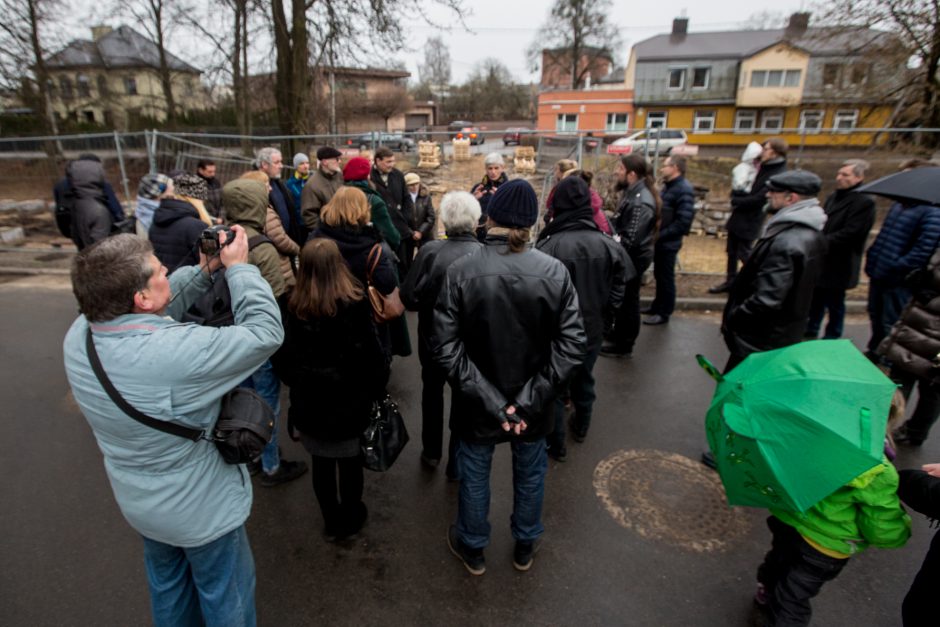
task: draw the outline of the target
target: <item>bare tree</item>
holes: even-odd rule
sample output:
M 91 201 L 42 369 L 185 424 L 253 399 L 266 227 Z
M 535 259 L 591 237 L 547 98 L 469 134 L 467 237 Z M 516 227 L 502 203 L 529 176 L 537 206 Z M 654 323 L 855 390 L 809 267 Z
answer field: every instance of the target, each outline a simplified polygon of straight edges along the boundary
M 419 72 L 420 82 L 427 84 L 433 89 L 441 90 L 446 88 L 450 83 L 451 77 L 451 59 L 449 49 L 440 36 L 435 36 L 427 39 L 424 48 L 424 63 L 419 66 Z
M 581 88 L 598 59 L 611 56 L 611 52 L 619 43 L 620 39 L 615 25 L 607 19 L 612 10 L 611 0 L 555 0 L 548 19 L 539 30 L 528 50 L 528 57 L 536 68 L 544 50 L 550 62 L 558 64 L 568 63 L 571 68 L 571 89 Z
M 156 44 L 158 57 L 157 73 L 161 86 L 165 108 L 167 125 L 171 127 L 176 125 L 178 112 L 172 87 L 173 73 L 170 66 L 166 43 L 168 36 L 169 27 L 172 22 L 170 13 L 176 9 L 176 0 L 120 0 L 115 5 L 116 10 L 127 12 L 135 21 L 135 25 L 143 29 L 148 38 Z
M 760 30 L 782 28 L 787 25 L 788 17 L 785 13 L 777 11 L 766 10 L 762 10 L 752 14 L 744 21 L 740 24 L 740 28 L 748 30 Z
M 369 98 L 366 104 L 367 111 L 373 113 L 384 120 L 384 130 L 389 132 L 389 119 L 408 110 L 412 105 L 412 100 L 404 86 L 394 86 L 396 87 L 381 91 Z

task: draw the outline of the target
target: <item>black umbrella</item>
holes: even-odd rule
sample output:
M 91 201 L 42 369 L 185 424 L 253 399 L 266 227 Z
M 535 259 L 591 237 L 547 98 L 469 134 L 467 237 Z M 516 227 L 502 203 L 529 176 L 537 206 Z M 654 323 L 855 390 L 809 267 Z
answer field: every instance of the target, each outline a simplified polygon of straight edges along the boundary
M 882 196 L 908 204 L 919 204 L 940 205 L 940 167 L 920 167 L 888 175 L 861 187 L 858 191 Z

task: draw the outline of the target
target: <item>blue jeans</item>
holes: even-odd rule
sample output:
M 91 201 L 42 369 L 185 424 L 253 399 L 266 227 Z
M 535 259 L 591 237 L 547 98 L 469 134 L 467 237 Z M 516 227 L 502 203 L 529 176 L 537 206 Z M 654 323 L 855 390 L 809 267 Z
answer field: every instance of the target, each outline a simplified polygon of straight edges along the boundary
M 881 342 L 890 332 L 891 328 L 899 318 L 902 310 L 911 298 L 911 292 L 907 288 L 878 280 L 872 279 L 869 288 L 868 311 L 870 317 L 872 332 L 868 345 L 868 350 L 874 353 Z
M 233 627 L 253 627 L 256 623 L 255 596 L 255 567 L 245 527 L 241 526 L 210 543 L 199 547 L 185 548 L 173 546 L 144 537 L 145 567 L 150 591 L 153 622 L 156 627 L 170 627 L 198 625 Z
M 823 339 L 837 339 L 842 336 L 846 309 L 845 304 L 845 289 L 816 287 L 814 291 L 809 313 L 809 318 L 806 333 L 808 335 L 818 336 L 824 316 L 828 310 L 828 320 Z
M 277 470 L 280 462 L 278 446 L 278 425 L 280 413 L 280 381 L 275 374 L 271 362 L 267 360 L 247 379 L 240 386 L 253 389 L 269 404 L 275 414 L 275 426 L 273 430 L 271 440 L 264 448 L 261 456 L 262 468 L 265 473 L 272 473 Z
M 593 407 L 596 397 L 593 369 L 599 354 L 599 346 L 587 353 L 581 365 L 576 368 L 569 383 L 568 394 L 574 409 L 572 427 L 575 431 L 586 432 L 590 425 Z M 565 405 L 564 398 L 560 397 L 554 403 L 554 430 L 547 436 L 547 442 L 550 447 L 557 449 L 565 449 Z
M 490 499 L 490 474 L 495 444 L 472 444 L 458 439 L 457 450 L 457 461 L 460 483 L 456 526 L 458 537 L 468 548 L 482 548 L 488 546 L 491 528 L 488 518 Z M 541 520 L 542 507 L 544 496 L 544 481 L 547 469 L 547 455 L 544 441 L 540 439 L 533 442 L 511 441 L 514 497 L 511 521 L 512 536 L 518 541 L 535 541 L 545 532 Z

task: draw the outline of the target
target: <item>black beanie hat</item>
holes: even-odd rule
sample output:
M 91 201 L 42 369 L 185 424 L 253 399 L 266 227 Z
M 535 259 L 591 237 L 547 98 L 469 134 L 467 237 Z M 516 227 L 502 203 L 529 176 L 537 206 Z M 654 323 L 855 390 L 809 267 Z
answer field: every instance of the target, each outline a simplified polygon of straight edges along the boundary
M 565 178 L 560 181 L 555 189 L 552 201 L 552 208 L 555 216 L 574 211 L 581 210 L 591 211 L 591 199 L 589 187 L 585 181 L 576 175 L 572 175 Z
M 486 208 L 486 213 L 490 219 L 501 226 L 507 227 L 528 228 L 535 224 L 538 217 L 538 203 L 536 193 L 530 184 L 523 179 L 514 179 L 499 186 Z

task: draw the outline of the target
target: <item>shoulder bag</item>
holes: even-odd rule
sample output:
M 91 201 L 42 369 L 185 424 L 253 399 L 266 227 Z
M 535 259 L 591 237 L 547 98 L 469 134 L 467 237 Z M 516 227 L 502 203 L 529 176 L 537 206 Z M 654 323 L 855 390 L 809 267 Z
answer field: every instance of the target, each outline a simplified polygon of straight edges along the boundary
M 375 244 L 370 251 L 367 258 L 367 287 L 368 297 L 373 310 L 373 316 L 376 322 L 380 323 L 387 322 L 401 316 L 406 309 L 400 298 L 400 292 L 397 286 L 389 295 L 384 295 L 373 285 L 373 275 L 381 257 L 382 249 L 381 244 Z
M 360 446 L 362 454 L 363 466 L 371 471 L 384 472 L 391 467 L 409 440 L 409 436 L 401 414 L 396 404 L 387 393 L 383 399 L 374 403 L 368 426 L 362 436 Z

